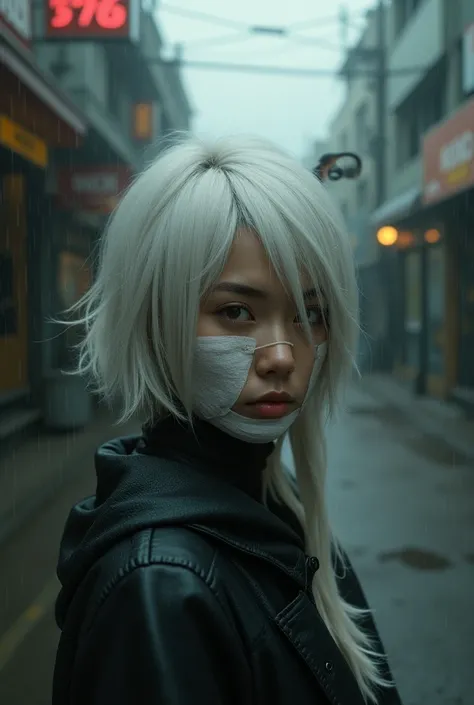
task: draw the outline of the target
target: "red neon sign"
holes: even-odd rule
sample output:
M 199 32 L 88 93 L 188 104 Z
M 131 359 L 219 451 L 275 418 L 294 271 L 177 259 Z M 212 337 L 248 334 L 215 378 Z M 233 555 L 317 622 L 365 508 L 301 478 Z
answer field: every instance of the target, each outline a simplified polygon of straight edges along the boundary
M 83 38 L 114 36 L 127 37 L 129 33 L 130 0 L 47 0 L 47 36 Z

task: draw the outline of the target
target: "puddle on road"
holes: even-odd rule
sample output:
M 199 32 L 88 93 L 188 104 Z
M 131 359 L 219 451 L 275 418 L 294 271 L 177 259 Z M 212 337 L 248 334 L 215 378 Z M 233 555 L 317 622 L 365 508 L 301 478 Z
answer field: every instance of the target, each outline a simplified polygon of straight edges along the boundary
M 378 561 L 385 562 L 396 561 L 414 569 L 426 571 L 436 571 L 445 570 L 452 566 L 452 562 L 440 554 L 424 550 L 413 548 L 406 548 L 398 551 L 385 552 L 378 554 Z

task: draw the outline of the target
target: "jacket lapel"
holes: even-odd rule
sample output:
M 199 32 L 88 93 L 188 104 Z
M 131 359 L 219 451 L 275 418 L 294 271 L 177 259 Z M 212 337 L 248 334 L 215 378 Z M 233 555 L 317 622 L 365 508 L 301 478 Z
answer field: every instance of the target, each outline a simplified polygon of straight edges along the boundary
M 276 624 L 292 644 L 315 676 L 332 705 L 366 705 L 354 676 L 346 661 L 328 631 L 317 610 L 304 592 L 299 592 L 298 596 L 275 617 Z

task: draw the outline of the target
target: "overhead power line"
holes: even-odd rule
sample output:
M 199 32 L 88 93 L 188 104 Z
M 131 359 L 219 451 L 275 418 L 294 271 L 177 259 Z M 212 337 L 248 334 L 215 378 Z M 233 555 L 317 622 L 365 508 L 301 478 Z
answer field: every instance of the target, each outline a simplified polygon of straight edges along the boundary
M 236 29 L 247 30 L 249 27 L 248 23 L 241 22 L 199 11 L 191 10 L 172 5 L 165 4 L 161 3 L 158 9 L 190 19 L 193 19 L 211 24 L 235 28 Z
M 232 45 L 236 43 L 248 41 L 254 39 L 254 33 L 245 32 L 247 33 L 237 33 L 227 34 L 200 40 L 186 41 L 181 44 L 184 50 L 190 49 L 191 50 L 201 47 L 206 48 L 211 47 Z M 289 35 L 286 39 L 286 41 L 296 46 L 303 47 L 317 46 L 318 49 L 328 50 L 334 52 L 340 53 L 340 46 L 323 38 L 316 37 L 312 38 L 306 37 L 299 35 Z
M 246 23 L 205 12 L 187 9 L 178 6 L 161 3 L 159 9 L 188 19 L 192 19 L 210 24 L 263 34 L 267 34 L 284 36 L 295 30 L 307 29 L 315 26 L 320 27 L 339 23 L 341 18 L 337 15 L 315 18 L 309 20 L 296 22 L 284 27 L 253 26 L 248 23 Z
M 288 35 L 288 41 L 304 46 L 316 48 L 321 49 L 326 49 L 340 53 L 341 53 L 341 46 L 334 43 L 322 37 L 308 37 L 301 35 L 293 34 Z
M 332 24 L 339 24 L 341 20 L 340 15 L 332 15 L 334 16 L 322 17 L 316 17 L 306 20 L 302 20 L 298 22 L 292 23 L 286 28 L 290 31 L 308 29 L 312 27 L 319 27 Z M 349 24 L 355 28 L 360 29 L 360 21 L 357 22 L 349 18 Z M 355 14 L 360 14 L 362 20 L 362 15 L 364 15 L 366 11 L 362 11 L 358 13 L 351 12 L 351 16 Z
M 189 19 L 201 21 L 209 24 L 223 26 L 238 30 L 238 34 L 226 35 L 215 38 L 196 40 L 181 43 L 183 47 L 212 46 L 224 45 L 245 40 L 245 35 L 249 38 L 256 35 L 286 39 L 299 44 L 338 51 L 342 48 L 323 37 L 309 37 L 299 34 L 295 34 L 293 30 L 306 29 L 316 25 L 319 27 L 340 22 L 340 17 L 333 16 L 294 23 L 288 26 L 254 25 L 247 24 L 212 14 L 188 9 L 172 5 L 161 4 L 159 8 Z
M 169 62 L 165 62 L 161 58 L 155 59 L 151 58 L 147 61 L 151 64 L 155 63 L 166 65 L 167 63 L 175 66 L 178 62 L 180 66 L 196 69 L 248 73 L 272 74 L 279 75 L 317 77 L 334 77 L 338 75 L 338 70 L 312 68 L 296 67 L 272 66 L 217 62 L 189 60 L 184 59 L 177 62 L 173 61 Z M 417 67 L 416 66 L 390 70 L 385 72 L 387 78 L 399 76 L 414 75 L 418 74 L 423 76 L 429 69 L 429 67 Z M 375 70 L 363 70 L 357 69 L 349 73 L 354 78 L 376 78 L 379 73 Z
M 254 38 L 248 32 L 242 33 L 235 33 L 222 35 L 205 39 L 182 42 L 181 45 L 185 50 L 189 49 L 193 49 L 201 47 L 225 46 L 231 44 L 249 41 Z

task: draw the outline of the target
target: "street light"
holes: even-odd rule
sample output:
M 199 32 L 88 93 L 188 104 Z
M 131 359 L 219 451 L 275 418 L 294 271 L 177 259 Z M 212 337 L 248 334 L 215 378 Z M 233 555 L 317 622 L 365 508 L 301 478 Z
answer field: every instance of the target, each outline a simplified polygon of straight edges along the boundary
M 377 232 L 377 239 L 379 243 L 383 246 L 388 247 L 393 246 L 397 242 L 398 238 L 398 232 L 396 228 L 392 226 L 382 226 Z
M 434 244 L 438 242 L 441 238 L 441 236 L 440 232 L 436 229 L 430 229 L 425 232 L 424 237 L 425 241 L 429 244 Z

